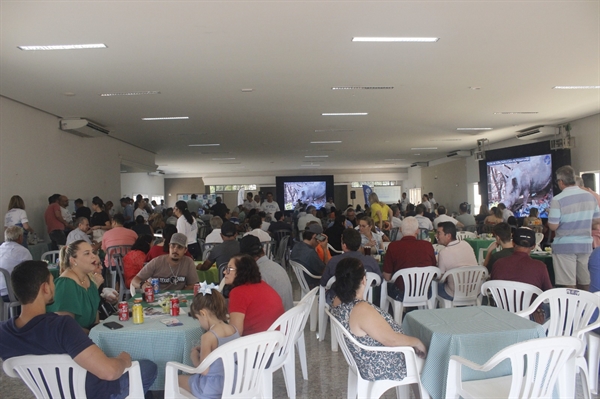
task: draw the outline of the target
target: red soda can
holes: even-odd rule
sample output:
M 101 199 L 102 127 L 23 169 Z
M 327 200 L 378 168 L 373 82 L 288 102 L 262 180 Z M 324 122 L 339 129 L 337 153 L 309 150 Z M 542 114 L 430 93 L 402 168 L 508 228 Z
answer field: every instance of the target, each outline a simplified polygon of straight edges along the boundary
M 178 316 L 180 311 L 179 300 L 178 298 L 172 298 L 171 300 L 171 304 L 170 315 L 173 316 Z
M 194 295 L 195 297 L 198 293 L 200 288 L 200 283 L 196 283 L 194 286 Z
M 128 321 L 129 319 L 129 311 L 128 304 L 126 301 L 123 301 L 119 302 L 118 307 L 119 321 Z
M 150 303 L 154 302 L 154 291 L 152 286 L 149 286 L 145 288 L 145 298 L 146 302 Z

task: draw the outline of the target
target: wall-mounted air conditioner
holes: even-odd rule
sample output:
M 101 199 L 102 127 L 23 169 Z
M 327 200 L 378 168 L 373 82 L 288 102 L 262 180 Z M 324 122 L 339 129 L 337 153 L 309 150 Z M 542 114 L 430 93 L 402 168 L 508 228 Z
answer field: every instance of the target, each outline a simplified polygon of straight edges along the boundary
M 447 154 L 447 157 L 469 157 L 472 155 L 471 151 L 467 151 L 457 150 L 459 151 L 454 151 Z
M 107 136 L 110 132 L 107 128 L 86 119 L 81 119 L 61 119 L 60 122 L 59 128 L 64 131 L 77 135 L 81 137 L 89 138 L 96 137 L 102 137 Z
M 517 139 L 526 140 L 533 140 L 545 137 L 557 135 L 557 128 L 552 126 L 545 126 L 539 125 L 541 126 L 534 126 L 517 132 L 516 137 Z

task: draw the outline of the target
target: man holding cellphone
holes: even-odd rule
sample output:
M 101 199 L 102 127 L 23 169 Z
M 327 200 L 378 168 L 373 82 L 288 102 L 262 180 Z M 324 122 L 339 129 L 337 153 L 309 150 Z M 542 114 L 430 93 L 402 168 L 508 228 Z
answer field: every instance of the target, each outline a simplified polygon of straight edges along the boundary
M 306 226 L 306 230 L 303 231 L 302 235 L 303 241 L 295 244 L 290 255 L 290 259 L 301 264 L 313 275 L 321 276 L 326 264 L 330 259 L 330 254 L 328 250 L 328 237 L 323 232 L 322 225 L 315 223 Z M 306 281 L 311 289 L 315 287 L 319 284 L 320 280 L 305 275 Z M 323 253 L 323 261 L 319 256 L 316 250 L 319 246 Z

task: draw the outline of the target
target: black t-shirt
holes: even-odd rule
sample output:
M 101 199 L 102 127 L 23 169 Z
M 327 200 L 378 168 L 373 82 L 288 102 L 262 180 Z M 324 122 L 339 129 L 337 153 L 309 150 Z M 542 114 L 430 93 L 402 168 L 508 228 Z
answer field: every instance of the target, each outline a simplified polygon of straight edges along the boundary
M 227 206 L 223 203 L 217 203 L 210 208 L 210 209 L 213 213 L 214 216 L 218 216 L 222 218 L 225 222 L 225 216 L 227 212 Z
M 91 227 L 98 226 L 105 226 L 106 222 L 110 221 L 110 218 L 108 214 L 104 211 L 99 211 L 101 212 L 96 212 L 91 216 L 90 221 L 90 225 Z
M 81 207 L 80 207 L 76 210 L 75 217 L 76 219 L 80 217 L 86 217 L 88 220 L 89 221 L 91 217 L 91 212 L 90 208 L 83 206 Z
M 146 224 L 136 224 L 131 227 L 132 230 L 138 234 L 138 237 L 144 235 L 148 235 L 153 236 L 150 226 Z

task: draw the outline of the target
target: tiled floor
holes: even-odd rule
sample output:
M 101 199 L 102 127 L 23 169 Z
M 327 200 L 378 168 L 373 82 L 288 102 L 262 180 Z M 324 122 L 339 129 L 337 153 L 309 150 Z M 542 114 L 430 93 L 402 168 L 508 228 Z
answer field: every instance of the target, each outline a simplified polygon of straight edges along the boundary
M 310 332 L 308 325 L 305 332 L 308 366 L 308 381 L 303 380 L 298 359 L 296 356 L 296 369 L 297 399 L 346 398 L 346 390 L 348 366 L 341 352 L 332 352 L 330 348 L 330 331 L 328 327 L 325 341 L 321 342 L 317 340 L 315 332 Z M 21 380 L 9 378 L 2 370 L 0 374 L 0 399 L 29 399 L 34 397 Z M 283 398 L 287 396 L 282 374 L 279 370 L 274 377 L 273 398 Z M 395 390 L 385 393 L 384 398 L 395 398 Z M 155 395 L 155 399 L 162 397 L 162 392 Z M 296 292 L 295 298 L 299 298 L 300 293 Z M 581 397 L 581 390 L 578 390 L 578 398 Z M 600 399 L 597 395 L 592 397 L 596 399 Z

